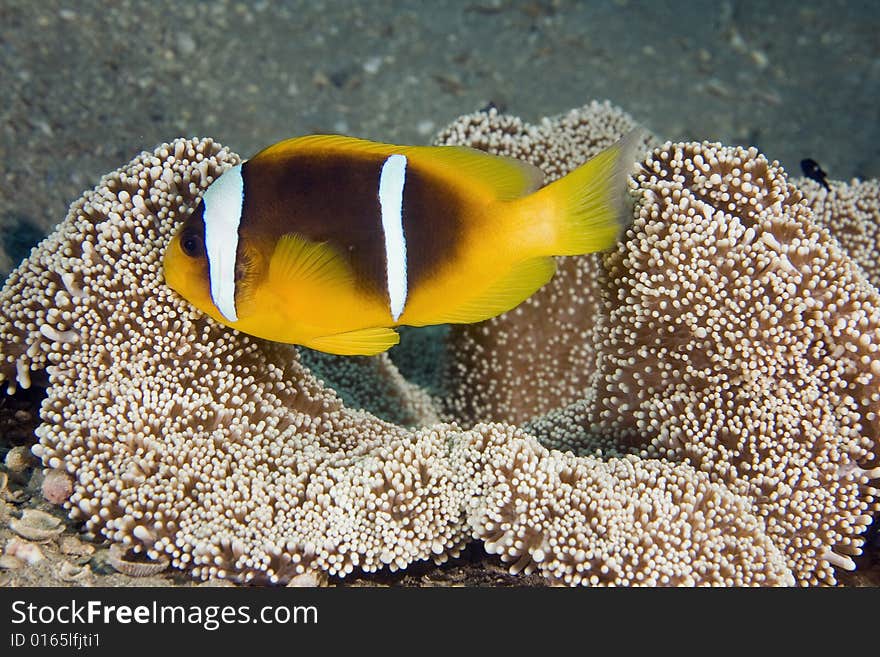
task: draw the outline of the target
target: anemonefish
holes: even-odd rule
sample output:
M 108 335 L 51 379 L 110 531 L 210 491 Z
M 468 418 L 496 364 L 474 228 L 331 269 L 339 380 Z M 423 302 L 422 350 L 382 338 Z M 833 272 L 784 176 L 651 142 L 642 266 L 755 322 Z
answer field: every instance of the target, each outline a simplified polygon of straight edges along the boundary
M 554 256 L 581 254 L 607 249 L 615 243 L 625 218 L 626 181 L 633 163 L 634 135 L 623 139 L 563 178 L 541 188 L 542 173 L 527 163 L 463 147 L 396 146 L 340 136 L 323 135 L 292 138 L 268 147 L 247 161 L 226 171 L 209 185 L 195 211 L 187 218 L 166 249 L 164 279 L 179 294 L 219 322 L 252 335 L 336 354 L 367 355 L 381 353 L 399 342 L 396 326 L 478 322 L 512 309 L 548 282 L 555 272 Z

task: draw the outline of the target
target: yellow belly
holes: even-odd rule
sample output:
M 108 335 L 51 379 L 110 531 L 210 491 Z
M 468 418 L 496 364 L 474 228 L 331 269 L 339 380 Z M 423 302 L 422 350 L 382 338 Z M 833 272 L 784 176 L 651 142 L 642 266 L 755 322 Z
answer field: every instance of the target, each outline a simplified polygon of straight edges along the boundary
M 314 338 L 376 326 L 392 326 L 392 321 L 385 300 L 370 296 L 355 288 L 341 287 L 328 289 L 300 284 L 296 289 L 271 288 L 266 286 L 258 286 L 253 295 L 242 303 L 240 318 L 235 327 L 247 333 L 275 341 L 299 344 L 306 344 Z

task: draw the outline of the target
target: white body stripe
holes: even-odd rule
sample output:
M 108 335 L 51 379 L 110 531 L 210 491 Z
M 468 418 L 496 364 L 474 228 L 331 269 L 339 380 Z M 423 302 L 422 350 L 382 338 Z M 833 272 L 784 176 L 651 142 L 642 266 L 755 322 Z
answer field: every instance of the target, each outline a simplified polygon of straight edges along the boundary
M 387 283 L 390 302 L 390 310 L 393 320 L 397 321 L 404 311 L 407 295 L 407 250 L 402 221 L 402 207 L 407 161 L 405 155 L 395 154 L 388 157 L 381 170 L 379 185 L 379 197 L 382 225 L 385 240 Z
M 235 305 L 235 270 L 239 235 L 238 231 L 243 207 L 244 187 L 240 164 L 225 172 L 209 186 L 203 197 L 204 205 L 205 243 L 208 261 L 211 295 L 215 305 L 223 316 L 232 323 L 238 320 Z

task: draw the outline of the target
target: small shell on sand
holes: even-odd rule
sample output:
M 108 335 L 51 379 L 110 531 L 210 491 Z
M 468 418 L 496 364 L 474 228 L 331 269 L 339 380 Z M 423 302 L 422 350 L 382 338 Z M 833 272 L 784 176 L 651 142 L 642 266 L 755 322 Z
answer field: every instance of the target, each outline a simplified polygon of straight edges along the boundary
M 22 473 L 28 468 L 35 464 L 36 460 L 32 454 L 29 447 L 25 446 L 16 446 L 9 450 L 5 458 L 4 463 L 9 472 L 16 473 Z
M 9 478 L 7 472 L 0 472 L 0 496 L 4 493 L 7 488 Z
M 19 569 L 25 565 L 24 562 L 17 557 L 9 554 L 0 555 L 0 570 L 15 570 Z
M 122 546 L 118 544 L 113 544 L 109 550 L 109 562 L 116 571 L 122 574 L 134 577 L 145 577 L 157 574 L 167 568 L 169 564 L 169 560 L 165 557 L 157 561 L 137 560 L 129 556 L 128 551 Z M 143 559 L 142 555 L 137 555 L 136 559 Z
M 74 536 L 62 536 L 59 542 L 59 548 L 62 554 L 68 555 L 74 557 L 85 557 L 90 556 L 95 552 L 95 548 L 92 544 L 86 543 Z
M 12 489 L 8 489 L 2 493 L 3 499 L 14 504 L 19 504 L 24 502 L 30 497 L 28 493 L 24 488 L 18 487 Z
M 88 564 L 78 565 L 72 563 L 68 561 L 63 561 L 58 568 L 58 574 L 60 579 L 69 583 L 81 582 L 91 577 L 92 573 Z
M 9 522 L 10 529 L 23 538 L 34 541 L 45 542 L 57 536 L 63 531 L 64 527 L 60 519 L 50 514 L 34 509 L 24 509 L 20 519 L 13 518 Z
M 33 565 L 43 560 L 44 556 L 39 546 L 33 543 L 16 538 L 12 538 L 7 541 L 4 557 L 10 557 L 15 558 L 28 565 Z

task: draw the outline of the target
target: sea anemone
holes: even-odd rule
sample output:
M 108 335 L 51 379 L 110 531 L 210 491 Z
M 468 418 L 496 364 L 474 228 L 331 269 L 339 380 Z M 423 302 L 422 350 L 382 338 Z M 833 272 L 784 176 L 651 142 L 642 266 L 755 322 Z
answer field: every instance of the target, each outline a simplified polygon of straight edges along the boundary
M 753 150 L 698 143 L 660 145 L 633 170 L 634 220 L 619 246 L 606 254 L 564 259 L 556 279 L 518 309 L 488 322 L 449 331 L 438 397 L 406 380 L 391 359 L 335 359 L 256 339 L 225 328 L 193 308 L 162 283 L 163 248 L 209 183 L 239 158 L 211 140 L 181 139 L 140 155 L 74 203 L 67 217 L 10 276 L 0 294 L 0 373 L 13 389 L 42 379 L 48 387 L 34 452 L 48 468 L 70 473 L 74 490 L 63 504 L 88 533 L 104 535 L 122 550 L 208 578 L 281 583 L 318 570 L 335 576 L 402 568 L 425 558 L 443 562 L 476 538 L 517 572 L 535 572 L 565 584 L 833 584 L 835 564 L 849 568 L 876 503 L 877 453 L 878 295 L 863 273 L 813 216 L 780 167 Z M 492 112 L 463 116 L 439 138 L 527 158 L 552 177 L 562 175 L 634 125 L 624 113 L 606 104 L 593 104 L 536 126 Z

